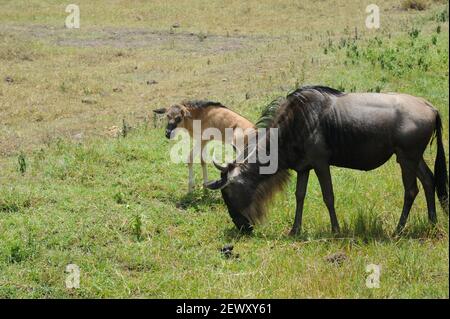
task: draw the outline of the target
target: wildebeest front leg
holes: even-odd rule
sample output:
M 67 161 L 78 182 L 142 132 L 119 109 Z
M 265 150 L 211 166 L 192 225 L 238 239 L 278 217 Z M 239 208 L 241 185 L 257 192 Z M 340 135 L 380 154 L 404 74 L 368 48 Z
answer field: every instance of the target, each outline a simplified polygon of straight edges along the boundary
M 309 175 L 309 170 L 304 170 L 306 171 L 301 171 L 297 173 L 296 199 L 297 203 L 296 204 L 296 209 L 294 223 L 292 228 L 289 235 L 293 236 L 297 235 L 301 231 L 302 216 L 304 201 L 306 194 Z
M 326 206 L 329 212 L 331 223 L 333 233 L 339 233 L 340 229 L 339 225 L 335 211 L 334 204 L 334 195 L 329 165 L 326 164 L 315 167 L 314 169 L 319 181 L 321 187 L 323 199 Z

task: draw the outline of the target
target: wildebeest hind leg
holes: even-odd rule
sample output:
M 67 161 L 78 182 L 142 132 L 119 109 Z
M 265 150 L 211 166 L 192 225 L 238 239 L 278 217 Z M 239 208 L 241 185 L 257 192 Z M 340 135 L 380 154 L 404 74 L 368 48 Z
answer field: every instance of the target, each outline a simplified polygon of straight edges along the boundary
M 329 165 L 328 164 L 324 165 L 316 166 L 314 169 L 319 181 L 321 187 L 323 199 L 326 205 L 329 212 L 332 228 L 333 233 L 339 233 L 340 230 L 339 225 L 335 211 L 334 204 L 334 195 Z
M 437 221 L 435 201 L 435 192 L 434 177 L 432 172 L 425 162 L 423 158 L 422 158 L 419 164 L 417 175 L 423 186 L 425 194 L 427 204 L 428 214 L 429 221 L 434 225 Z
M 401 167 L 402 178 L 404 189 L 404 202 L 402 211 L 399 222 L 396 229 L 396 234 L 400 234 L 403 230 L 407 220 L 413 203 L 418 193 L 417 180 L 418 161 L 417 161 L 397 155 L 398 157 L 398 161 Z
M 304 200 L 306 193 L 309 175 L 309 169 L 304 171 L 298 172 L 297 180 L 296 193 L 296 209 L 294 223 L 292 228 L 289 235 L 293 236 L 297 235 L 301 229 L 302 216 Z

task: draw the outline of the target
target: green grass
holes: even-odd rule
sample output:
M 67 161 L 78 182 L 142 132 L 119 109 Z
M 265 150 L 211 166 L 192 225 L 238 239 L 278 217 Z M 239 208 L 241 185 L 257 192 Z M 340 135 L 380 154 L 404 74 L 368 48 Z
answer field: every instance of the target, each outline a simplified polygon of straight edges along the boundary
M 219 194 L 198 189 L 190 196 L 185 196 L 185 167 L 172 164 L 165 159 L 169 142 L 160 137 L 161 131 L 140 128 L 129 136 L 112 141 L 97 141 L 80 145 L 60 143 L 40 153 L 29 155 L 30 168 L 23 177 L 17 171 L 13 160 L 8 167 L 9 184 L 2 187 L 0 201 L 1 213 L 0 294 L 4 297 L 275 297 L 446 297 L 448 286 L 448 242 L 447 223 L 440 213 L 441 222 L 436 230 L 430 227 L 425 219 L 424 199 L 418 198 L 404 237 L 399 239 L 391 237 L 401 203 L 398 169 L 392 161 L 385 167 L 373 173 L 360 173 L 337 169 L 333 171 L 336 188 L 338 214 L 344 229 L 337 239 L 329 232 L 329 221 L 317 181 L 312 178 L 305 207 L 304 232 L 297 240 L 287 236 L 294 212 L 293 182 L 286 194 L 278 196 L 267 223 L 257 228 L 253 236 L 240 236 L 230 221 Z M 380 289 L 373 291 L 365 287 L 365 266 L 370 263 L 381 264 L 383 269 Z M 82 270 L 80 289 L 70 290 L 64 289 L 65 265 L 76 263 Z M 326 255 L 343 250 L 349 258 L 341 267 L 325 262 Z M 227 243 L 233 243 L 240 259 L 224 259 L 218 250 Z M 160 179 L 171 170 L 170 178 Z
M 337 237 L 330 232 L 330 223 L 316 177 L 311 176 L 306 200 L 302 234 L 295 239 L 288 236 L 295 210 L 295 180 L 272 202 L 268 219 L 250 236 L 240 235 L 233 226 L 219 193 L 201 190 L 200 167 L 195 168 L 197 187 L 193 194 L 187 195 L 187 167 L 171 163 L 169 153 L 171 142 L 166 139 L 161 125 L 155 128 L 148 114 L 151 109 L 193 97 L 218 100 L 255 121 L 261 109 L 278 95 L 284 95 L 297 85 L 316 83 L 351 91 L 397 91 L 421 96 L 433 103 L 443 115 L 445 146 L 448 155 L 448 6 L 432 3 L 424 12 L 399 11 L 386 1 L 379 2 L 386 9 L 381 31 L 363 30 L 364 19 L 354 14 L 357 0 L 341 6 L 333 31 L 319 16 L 331 17 L 334 8 L 318 2 L 305 2 L 304 8 L 293 9 L 298 2 L 287 3 L 279 8 L 272 0 L 264 4 L 232 2 L 229 10 L 238 8 L 237 15 L 216 17 L 220 2 L 191 4 L 185 0 L 178 6 L 164 7 L 163 1 L 142 2 L 143 9 L 133 9 L 118 3 L 95 7 L 81 1 L 82 27 L 75 36 L 63 31 L 56 35 L 46 32 L 46 27 L 61 24 L 65 4 L 31 1 L 34 11 L 24 10 L 24 3 L 0 1 L 2 9 L 0 52 L 0 135 L 0 291 L 0 298 L 21 298 L 145 297 L 154 298 L 206 297 L 371 298 L 449 298 L 448 216 L 438 209 L 439 224 L 434 228 L 428 224 L 422 187 L 411 212 L 405 234 L 399 238 L 391 236 L 399 217 L 403 200 L 400 170 L 394 158 L 373 172 L 361 172 L 337 168 L 332 169 L 337 214 L 343 231 Z M 177 20 L 185 32 L 201 33 L 202 41 L 192 42 L 180 36 L 171 41 L 126 49 L 103 44 L 97 47 L 58 44 L 55 39 L 83 43 L 91 38 L 103 41 L 106 37 L 101 27 L 166 29 Z M 80 289 L 65 288 L 66 266 L 72 262 L 81 268 Z M 365 287 L 367 264 L 378 264 L 382 266 L 379 290 Z M 239 258 L 224 258 L 219 249 L 230 242 Z M 341 251 L 348 257 L 339 265 L 327 261 L 327 256 Z M 434 145 L 425 151 L 426 160 L 432 166 L 436 150 Z M 217 47 L 228 48 L 238 43 L 241 47 L 217 54 Z M 285 18 L 276 28 L 271 19 L 276 14 Z M 30 28 L 42 33 L 37 39 L 26 35 Z M 233 30 L 239 26 L 238 35 L 248 37 L 240 44 Z M 210 179 L 219 176 L 214 168 L 209 166 Z M 353 25 L 358 25 L 358 39 L 353 35 Z M 2 81 L 7 75 L 15 79 L 13 83 Z M 156 79 L 157 84 L 147 85 L 146 80 Z M 83 99 L 95 100 L 94 104 L 84 103 Z M 309 19 L 304 13 L 313 8 Z

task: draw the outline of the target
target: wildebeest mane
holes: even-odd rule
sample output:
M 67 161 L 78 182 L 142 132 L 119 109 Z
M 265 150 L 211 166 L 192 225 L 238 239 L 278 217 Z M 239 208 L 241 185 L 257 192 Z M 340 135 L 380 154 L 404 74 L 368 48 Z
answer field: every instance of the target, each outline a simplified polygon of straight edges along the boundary
M 288 95 L 290 95 L 296 93 L 301 93 L 307 91 L 316 91 L 318 92 L 336 96 L 340 96 L 345 95 L 345 93 L 336 89 L 329 87 L 325 86 L 313 85 L 307 85 L 299 88 L 293 92 Z
M 289 180 L 290 175 L 288 170 L 284 169 L 270 175 L 263 175 L 259 174 L 259 165 L 250 165 L 247 163 L 242 165 L 242 171 L 247 181 L 256 187 L 250 205 L 244 210 L 243 215 L 253 224 L 261 222 L 264 218 L 266 214 L 267 203 L 278 191 L 282 190 Z M 283 96 L 278 98 L 269 103 L 266 107 L 264 107 L 260 117 L 254 127 L 261 128 L 269 128 L 273 126 L 273 123 L 281 107 L 286 100 Z M 253 145 L 248 145 L 243 153 L 247 154 L 252 151 Z M 266 150 L 260 150 L 264 152 Z
M 219 102 L 210 101 L 202 100 L 190 100 L 188 101 L 184 101 L 181 103 L 185 106 L 189 108 L 196 109 L 203 109 L 211 106 L 215 107 L 219 107 L 226 108 L 224 105 Z
M 305 95 L 306 92 L 317 92 L 323 95 L 326 94 L 326 95 L 339 96 L 345 95 L 345 93 L 333 88 L 325 86 L 313 85 L 307 85 L 299 88 L 289 93 L 286 98 L 282 97 L 279 97 L 267 105 L 263 110 L 260 117 L 254 126 L 261 128 L 275 127 L 279 124 L 275 120 L 279 113 L 286 111 L 280 109 L 283 103 L 290 99 L 296 99 L 303 104 L 307 102 Z
M 275 117 L 272 126 L 279 129 L 280 141 L 280 146 L 283 147 L 287 144 L 292 145 L 294 140 L 303 139 L 310 135 L 317 127 L 324 110 L 329 104 L 330 96 L 341 96 L 346 94 L 342 92 L 326 86 L 303 86 L 289 94 L 286 97 L 287 102 L 280 108 Z
M 273 198 L 273 197 L 277 192 L 282 190 L 289 180 L 290 175 L 288 170 L 282 169 L 271 175 L 266 175 L 268 176 L 261 175 L 257 172 L 247 171 L 248 178 L 252 178 L 256 186 L 250 205 L 243 211 L 243 215 L 253 224 L 256 224 L 260 222 L 265 218 L 268 201 Z M 243 170 L 252 168 L 248 167 Z M 264 178 L 259 177 L 264 176 Z
M 285 101 L 285 97 L 278 97 L 278 98 L 269 103 L 266 107 L 264 107 L 260 117 L 257 122 L 256 121 L 255 127 L 260 128 L 266 128 L 271 127 L 274 118 L 281 104 Z

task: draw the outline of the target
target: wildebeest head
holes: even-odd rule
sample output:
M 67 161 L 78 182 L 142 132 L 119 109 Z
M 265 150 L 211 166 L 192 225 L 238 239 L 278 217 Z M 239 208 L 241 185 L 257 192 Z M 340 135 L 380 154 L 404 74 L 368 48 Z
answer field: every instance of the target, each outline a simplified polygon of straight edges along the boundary
M 239 230 L 248 233 L 252 231 L 254 225 L 264 219 L 267 207 L 266 202 L 271 199 L 276 192 L 281 190 L 286 184 L 289 179 L 289 171 L 285 169 L 281 169 L 272 174 L 260 174 L 260 165 L 259 161 L 250 163 L 248 160 L 257 150 L 255 147 L 243 161 L 240 161 L 240 156 L 232 163 L 222 166 L 213 161 L 214 165 L 221 171 L 221 177 L 216 181 L 211 182 L 204 186 L 210 189 L 220 189 L 229 213 L 234 223 Z
M 188 109 L 184 105 L 180 104 L 176 104 L 168 108 L 162 108 L 153 110 L 154 113 L 159 114 L 166 114 L 168 121 L 166 128 L 165 135 L 170 140 L 172 131 L 177 128 L 181 128 L 185 127 L 185 119 L 192 117 Z
M 247 210 L 251 207 L 252 200 L 255 188 L 251 179 L 246 179 L 244 170 L 246 165 L 234 162 L 224 166 L 217 164 L 214 160 L 214 164 L 220 171 L 222 176 L 218 180 L 208 183 L 206 187 L 213 190 L 217 190 L 220 189 L 225 203 L 227 205 L 228 211 L 236 227 L 242 232 L 249 233 L 253 230 L 253 224 L 246 215 Z

